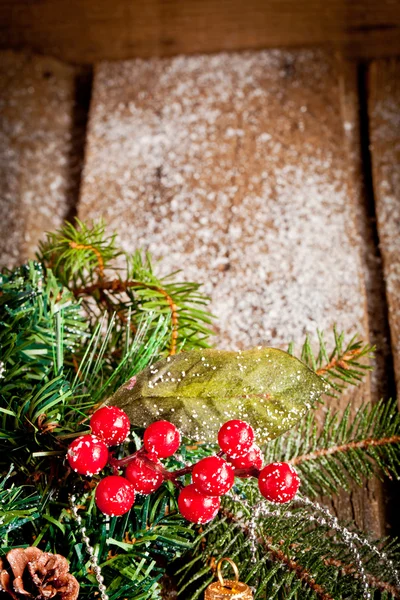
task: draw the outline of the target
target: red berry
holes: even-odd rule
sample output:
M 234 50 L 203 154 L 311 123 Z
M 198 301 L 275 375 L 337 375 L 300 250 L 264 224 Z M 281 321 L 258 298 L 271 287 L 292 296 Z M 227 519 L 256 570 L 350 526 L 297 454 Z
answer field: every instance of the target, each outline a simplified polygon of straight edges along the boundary
M 130 510 L 134 503 L 135 497 L 135 492 L 133 486 L 128 480 L 121 476 L 111 475 L 113 476 L 108 476 L 101 480 L 97 487 L 95 496 L 96 504 L 98 507 L 104 514 L 112 516 L 119 516 L 124 514 Z
M 131 482 L 136 492 L 143 494 L 149 494 L 157 490 L 163 482 L 163 478 L 162 474 L 154 470 L 142 460 L 138 457 L 127 466 L 125 473 L 126 478 Z
M 240 469 L 244 469 L 253 467 L 260 470 L 262 467 L 263 459 L 261 449 L 255 444 L 253 444 L 250 449 L 247 453 L 237 458 L 231 460 L 232 465 L 236 468 Z M 250 475 L 245 475 L 245 477 L 250 477 Z
M 166 458 L 173 455 L 179 448 L 181 441 L 181 437 L 179 432 L 175 425 L 167 421 L 158 421 L 153 423 L 145 430 L 144 437 L 144 446 L 147 452 L 152 455 L 161 458 Z
M 261 470 L 258 482 L 260 492 L 267 500 L 278 503 L 284 503 L 293 499 L 298 491 L 300 484 L 300 480 L 294 468 L 287 463 L 271 463 Z
M 94 435 L 88 434 L 76 438 L 70 445 L 67 452 L 67 458 L 72 469 L 76 472 L 83 475 L 90 476 L 97 474 L 104 468 L 108 460 L 108 449 L 104 442 L 100 440 Z
M 178 500 L 178 507 L 183 517 L 194 523 L 206 523 L 212 520 L 216 515 L 220 507 L 220 498 L 218 497 L 206 496 L 200 493 L 193 483 L 183 489 L 180 494 Z
M 130 422 L 128 417 L 124 411 L 117 407 L 113 406 L 104 406 L 95 412 L 90 419 L 90 425 L 92 429 L 92 433 L 102 440 L 108 446 L 119 444 L 124 442 L 130 431 Z
M 231 488 L 234 482 L 234 468 L 225 460 L 217 456 L 210 456 L 201 460 L 193 467 L 192 476 L 193 483 L 198 491 L 202 494 L 209 496 L 220 496 L 226 494 Z
M 241 456 L 250 450 L 254 440 L 254 432 L 252 427 L 246 422 L 239 420 L 231 420 L 223 424 L 218 433 L 218 442 L 221 448 L 229 457 L 234 458 Z

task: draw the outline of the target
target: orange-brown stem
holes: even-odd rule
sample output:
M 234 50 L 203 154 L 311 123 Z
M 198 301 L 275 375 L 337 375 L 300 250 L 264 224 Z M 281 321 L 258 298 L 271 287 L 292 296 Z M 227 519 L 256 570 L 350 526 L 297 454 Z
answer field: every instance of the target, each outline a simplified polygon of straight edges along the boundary
M 75 289 L 74 293 L 76 297 L 90 295 L 97 290 L 103 291 L 126 292 L 128 289 L 138 287 L 145 287 L 162 294 L 166 299 L 169 305 L 171 312 L 172 333 L 171 336 L 170 350 L 169 354 L 172 355 L 176 354 L 177 348 L 177 342 L 179 327 L 178 308 L 169 294 L 162 288 L 158 286 L 135 280 L 128 280 L 124 281 L 117 279 L 110 281 L 101 280 L 89 286 Z
M 335 357 L 328 363 L 324 366 L 320 368 L 316 371 L 317 375 L 322 376 L 333 369 L 339 367 L 345 370 L 349 368 L 348 363 L 359 355 L 361 351 L 360 349 L 356 349 L 350 351 L 339 357 Z
M 400 591 L 394 586 L 386 582 L 377 579 L 374 575 L 366 574 L 367 579 L 370 586 L 376 589 L 390 593 L 394 598 L 400 598 Z M 352 565 L 345 565 L 342 561 L 328 557 L 323 558 L 323 562 L 328 566 L 334 566 L 340 569 L 344 575 L 351 575 L 357 579 L 360 577 L 358 573 L 356 568 Z
M 193 465 L 184 467 L 175 471 L 169 471 L 159 462 L 155 462 L 149 458 L 144 447 L 142 447 L 134 453 L 118 460 L 111 453 L 109 456 L 108 464 L 112 467 L 115 473 L 121 468 L 126 466 L 134 460 L 138 458 L 145 463 L 147 467 L 163 475 L 164 480 L 172 481 L 177 487 L 181 487 L 181 485 L 177 480 L 181 477 L 192 472 L 193 470 Z M 260 471 L 253 467 L 249 467 L 249 468 L 235 469 L 235 476 L 243 478 L 251 476 L 258 478 Z
M 308 454 L 298 456 L 287 461 L 289 464 L 296 465 L 311 460 L 341 452 L 345 452 L 351 449 L 359 448 L 364 449 L 371 447 L 381 446 L 389 444 L 400 443 L 400 436 L 396 436 L 392 436 L 378 439 L 368 438 L 363 440 L 350 442 L 346 444 L 339 445 L 328 448 L 317 450 Z
M 72 249 L 78 249 L 76 250 L 85 249 L 90 250 L 96 255 L 98 262 L 98 269 L 99 277 L 102 279 L 104 275 L 104 261 L 100 251 L 91 245 L 87 245 L 76 243 L 78 242 L 71 241 L 70 240 L 69 245 Z

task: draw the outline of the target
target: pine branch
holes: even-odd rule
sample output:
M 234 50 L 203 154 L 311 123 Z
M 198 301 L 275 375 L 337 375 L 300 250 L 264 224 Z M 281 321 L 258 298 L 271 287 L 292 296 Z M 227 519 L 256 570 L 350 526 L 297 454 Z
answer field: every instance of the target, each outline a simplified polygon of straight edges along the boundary
M 200 597 L 205 588 L 213 578 L 211 570 L 222 556 L 230 556 L 240 567 L 240 578 L 256 589 L 255 599 L 284 598 L 311 598 L 343 600 L 351 597 L 362 598 L 360 574 L 354 565 L 352 554 L 346 541 L 333 537 L 331 529 L 318 523 L 314 515 L 306 507 L 267 505 L 266 516 L 255 517 L 254 504 L 260 498 L 250 482 L 239 487 L 244 499 L 240 502 L 226 496 L 219 518 L 200 532 L 194 546 L 193 559 L 176 571 L 181 577 L 179 582 L 181 595 L 186 599 L 194 600 Z M 382 551 L 374 554 L 367 545 L 360 544 L 359 551 L 368 582 L 372 589 L 382 591 L 389 597 L 398 598 L 400 593 L 389 571 L 381 561 L 384 549 L 386 560 L 399 561 L 399 545 L 382 541 L 378 546 Z M 255 526 L 255 547 L 252 541 Z M 252 499 L 246 503 L 245 497 Z M 381 575 L 383 570 L 385 579 Z
M 328 351 L 323 332 L 317 330 L 319 347 L 317 353 L 313 352 L 311 339 L 307 336 L 299 357 L 327 383 L 327 395 L 336 396 L 340 394 L 350 385 L 356 386 L 360 384 L 371 368 L 367 361 L 373 356 L 375 348 L 369 344 L 366 344 L 356 336 L 352 337 L 347 343 L 345 340 L 345 333 L 337 333 L 336 326 L 333 330 L 334 338 L 334 345 L 332 350 Z M 291 343 L 288 350 L 290 354 L 294 354 L 294 347 Z
M 40 545 L 43 550 L 62 554 L 68 558 L 70 570 L 80 581 L 80 598 L 89 600 L 98 594 L 97 583 L 89 562 L 79 528 L 68 505 L 67 494 L 69 490 L 79 488 L 79 512 L 84 527 L 97 556 L 110 600 L 118 600 L 123 597 L 145 600 L 161 597 L 161 580 L 167 564 L 172 560 L 183 555 L 191 546 L 194 535 L 193 530 L 176 511 L 176 499 L 172 487 L 164 486 L 156 493 L 146 497 L 137 497 L 134 508 L 121 518 L 109 518 L 98 510 L 94 502 L 94 490 L 97 482 L 87 482 L 84 486 L 73 474 L 61 488 L 58 479 L 46 485 L 42 492 L 42 508 L 40 521 L 32 523 L 30 528 L 25 530 L 24 544 Z
M 262 550 L 266 552 L 270 557 L 272 561 L 285 565 L 291 572 L 293 572 L 300 582 L 305 584 L 316 596 L 322 600 L 334 600 L 332 596 L 319 584 L 315 580 L 311 573 L 304 568 L 300 563 L 292 558 L 279 547 L 283 545 L 283 541 L 276 547 L 271 537 L 263 537 L 259 536 L 256 541 Z M 240 518 L 236 517 L 234 513 L 224 508 L 221 511 L 222 516 L 226 517 L 226 521 L 235 525 L 239 525 L 241 530 L 247 538 L 251 535 L 249 526 L 243 524 Z M 292 544 L 290 549 L 298 549 L 298 545 Z M 342 563 L 339 568 L 343 568 Z
M 111 266 L 112 262 L 122 254 L 116 247 L 116 235 L 107 236 L 105 232 L 105 226 L 103 222 L 96 223 L 89 227 L 84 223 L 75 218 L 76 226 L 67 222 L 60 230 L 53 233 L 48 233 L 45 241 L 39 244 L 38 260 L 52 270 L 57 279 L 66 287 L 74 287 L 87 285 L 88 281 L 93 281 L 103 277 L 106 269 Z
M 114 296 L 122 292 L 126 292 L 131 289 L 135 289 L 137 294 L 146 299 L 145 291 L 150 291 L 162 296 L 169 307 L 171 324 L 171 338 L 169 348 L 169 354 L 173 355 L 177 353 L 178 338 L 183 327 L 181 323 L 180 314 L 178 317 L 178 289 L 175 285 L 172 292 L 174 297 L 170 296 L 169 290 L 158 285 L 151 284 L 136 280 L 131 280 L 123 281 L 116 279 L 110 281 L 104 281 L 100 280 L 96 283 L 86 287 L 73 290 L 74 294 L 77 298 L 94 295 L 96 291 L 101 291 L 103 300 L 112 311 L 115 307 L 111 300 L 104 292 L 112 291 Z M 196 311 L 198 319 L 207 323 L 211 322 L 209 317 L 204 311 Z M 196 332 L 200 331 L 206 335 L 212 333 L 206 328 L 202 328 L 198 326 Z M 191 285 L 193 290 L 197 292 L 198 286 L 192 284 L 185 284 L 187 294 L 189 285 Z M 124 320 L 126 315 L 120 310 L 116 313 Z M 148 309 L 156 307 L 151 306 L 149 302 L 145 302 L 143 306 Z M 188 334 L 185 330 L 185 339 L 190 338 L 191 332 Z M 194 302 L 194 296 L 188 300 Z M 186 330 L 190 328 L 186 323 Z M 152 299 L 151 303 L 153 306 L 154 302 Z M 182 305 L 182 309 L 187 308 Z
M 366 479 L 376 475 L 400 478 L 400 416 L 395 401 L 382 401 L 375 405 L 365 405 L 359 409 L 352 420 L 349 405 L 341 416 L 336 412 L 327 412 L 321 429 L 314 414 L 310 413 L 303 423 L 267 446 L 265 450 L 265 458 L 267 462 L 284 461 L 294 464 L 301 474 L 303 492 L 312 496 L 336 493 L 341 489 L 349 490 L 352 482 L 363 485 Z
M 89 228 L 77 220 L 77 227 L 67 224 L 60 232 L 48 235 L 47 241 L 41 245 L 39 257 L 46 265 L 52 268 L 57 278 L 72 291 L 76 298 L 81 298 L 83 306 L 92 318 L 92 323 L 98 321 L 98 311 L 108 313 L 110 320 L 115 313 L 124 325 L 129 321 L 130 329 L 134 332 L 143 312 L 152 312 L 155 322 L 162 315 L 169 315 L 171 332 L 167 351 L 172 355 L 181 350 L 207 346 L 206 340 L 211 333 L 209 326 L 212 322 L 210 314 L 203 309 L 209 299 L 199 292 L 199 284 L 186 282 L 182 283 L 171 281 L 171 276 L 161 279 L 157 278 L 153 271 L 150 256 L 137 251 L 131 256 L 125 255 L 116 248 L 115 236 L 107 237 L 102 223 Z M 125 274 L 120 270 L 117 277 L 112 273 L 111 268 L 117 258 L 123 255 L 126 262 Z M 94 310 L 94 302 L 98 310 Z
M 39 504 L 40 498 L 32 486 L 17 486 L 12 480 L 14 474 L 14 466 L 11 465 L 8 472 L 0 481 L 0 537 L 3 545 L 7 545 L 8 541 L 8 536 L 10 532 L 14 533 L 27 523 L 39 517 Z
M 393 585 L 381 580 L 374 576 L 368 574 L 367 577 L 368 582 L 371 588 L 375 589 L 381 592 L 385 592 L 391 595 L 392 597 L 397 599 L 400 598 L 400 591 Z M 360 578 L 360 574 L 357 572 L 356 568 L 352 565 L 345 565 L 342 561 L 327 557 L 323 559 L 325 564 L 328 566 L 334 566 L 340 570 L 341 575 L 350 575 L 358 579 Z

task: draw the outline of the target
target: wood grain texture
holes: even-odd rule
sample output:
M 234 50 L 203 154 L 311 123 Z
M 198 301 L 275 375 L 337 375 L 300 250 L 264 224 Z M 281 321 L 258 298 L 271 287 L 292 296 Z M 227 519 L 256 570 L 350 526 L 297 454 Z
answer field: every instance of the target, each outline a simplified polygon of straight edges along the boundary
M 0 0 L 0 38 L 2 47 L 24 48 L 78 63 L 139 57 L 168 56 L 181 53 L 212 52 L 216 51 L 329 44 L 351 56 L 364 57 L 390 56 L 400 53 L 400 0 L 323 0 L 281 0 L 277 1 L 249 0 L 245 3 L 240 0 L 140 0 L 43 0 L 34 3 L 30 0 Z
M 269 51 L 264 52 L 132 61 L 100 64 L 96 72 L 79 215 L 85 221 L 103 216 L 128 251 L 142 246 L 161 259 L 160 269 L 167 273 L 181 267 L 186 278 L 203 281 L 212 299 L 211 308 L 218 317 L 217 346 L 238 349 L 263 344 L 283 347 L 292 338 L 299 346 L 307 332 L 313 335 L 318 326 L 328 332 L 334 323 L 348 332 L 358 331 L 368 338 L 366 298 L 360 256 L 360 240 L 355 223 L 356 177 L 344 132 L 340 62 L 321 51 Z M 339 498 L 334 508 L 345 519 L 355 518 L 360 526 L 377 533 L 380 528 L 379 498 L 373 489 Z M 355 405 L 371 396 L 368 384 L 351 395 Z M 349 396 L 341 398 L 340 407 L 347 403 Z
M 350 159 L 348 164 L 349 176 L 354 180 L 356 222 L 359 233 L 359 245 L 365 282 L 370 341 L 377 349 L 372 362 L 373 370 L 371 374 L 371 394 L 374 401 L 384 398 L 392 397 L 394 384 L 387 302 L 384 283 L 382 259 L 378 243 L 369 151 L 368 146 L 368 125 L 365 68 L 353 61 L 342 60 L 340 72 L 342 109 L 345 138 Z
M 400 390 L 400 206 L 400 60 L 378 60 L 371 65 L 369 75 L 369 104 L 371 151 L 377 220 L 381 253 L 382 253 L 388 303 L 392 350 L 394 358 L 397 391 Z
M 49 58 L 2 52 L 0 56 L 0 250 L 2 266 L 12 266 L 35 256 L 38 240 L 43 237 L 44 232 L 58 227 L 70 210 L 75 197 L 79 166 L 75 149 L 79 137 L 83 133 L 76 125 L 75 100 L 75 87 L 76 69 Z
M 355 62 L 347 60 L 341 60 L 340 80 L 342 110 L 346 147 L 349 156 L 348 173 L 353 180 L 355 216 L 359 237 L 360 255 L 366 290 L 366 306 L 370 343 L 376 346 L 376 351 L 371 363 L 373 370 L 369 376 L 367 398 L 374 403 L 383 398 L 390 398 L 393 394 L 393 367 L 391 350 L 386 298 L 381 255 L 378 246 L 374 208 L 374 202 L 368 152 L 368 143 L 366 105 L 364 68 Z M 387 509 L 389 490 L 376 479 L 367 481 L 362 499 L 373 504 L 382 531 L 389 531 L 393 520 Z

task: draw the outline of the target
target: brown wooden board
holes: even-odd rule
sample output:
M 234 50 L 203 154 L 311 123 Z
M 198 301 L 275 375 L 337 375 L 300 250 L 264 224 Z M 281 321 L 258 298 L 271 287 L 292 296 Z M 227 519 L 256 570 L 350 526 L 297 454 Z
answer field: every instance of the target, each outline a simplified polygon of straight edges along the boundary
M 0 251 L 2 266 L 18 264 L 22 260 L 34 257 L 38 242 L 44 232 L 58 227 L 70 210 L 76 191 L 77 178 L 79 171 L 79 159 L 75 149 L 77 143 L 84 144 L 76 127 L 75 98 L 75 87 L 76 69 L 49 58 L 2 52 L 0 58 Z
M 356 221 L 360 238 L 359 246 L 362 260 L 362 266 L 367 293 L 367 307 L 370 337 L 371 343 L 377 347 L 372 363 L 373 369 L 371 375 L 371 394 L 374 400 L 391 397 L 393 393 L 393 371 L 387 310 L 387 305 L 382 261 L 378 245 L 373 193 L 368 152 L 367 100 L 365 85 L 365 68 L 353 61 L 342 60 L 340 73 L 343 122 L 347 147 L 350 157 L 348 165 L 350 175 L 354 180 Z
M 380 246 L 383 262 L 390 321 L 391 341 L 395 365 L 395 374 L 398 392 L 400 388 L 400 60 L 380 60 L 372 63 L 369 73 L 369 108 L 371 151 L 376 208 L 376 212 Z
M 368 150 L 368 143 L 365 119 L 366 103 L 364 81 L 364 68 L 355 62 L 347 60 L 341 60 L 340 79 L 342 114 L 346 145 L 349 158 L 348 165 L 348 174 L 353 180 L 356 225 L 358 230 L 362 269 L 366 288 L 366 307 L 368 318 L 370 344 L 376 345 L 376 351 L 371 361 L 372 371 L 369 378 L 369 390 L 360 390 L 360 398 L 365 393 L 364 400 L 370 397 L 370 401 L 376 402 L 383 398 L 389 399 L 393 393 L 392 384 L 392 359 L 389 328 L 387 318 L 387 307 L 382 262 L 376 238 L 376 226 L 374 216 L 373 198 L 368 159 L 365 154 Z M 377 479 L 366 482 L 362 502 L 370 502 L 382 522 L 382 529 L 388 531 L 391 525 L 387 507 L 389 492 Z M 341 501 L 346 501 L 342 496 Z
M 126 251 L 144 247 L 161 259 L 160 270 L 165 273 L 181 268 L 186 278 L 205 282 L 205 290 L 212 296 L 211 308 L 218 317 L 216 344 L 221 347 L 244 348 L 262 344 L 284 347 L 293 339 L 299 348 L 307 332 L 314 336 L 318 327 L 329 334 L 333 324 L 348 332 L 368 336 L 366 300 L 360 253 L 360 241 L 355 222 L 355 172 L 344 132 L 341 71 L 337 60 L 323 51 L 269 51 L 99 64 L 95 78 L 79 216 L 86 220 L 104 217 L 111 230 L 116 230 Z M 379 531 L 378 498 L 359 490 L 350 498 L 340 499 L 335 507 L 342 517 L 350 520 L 355 514 L 358 524 L 370 531 Z M 351 395 L 356 404 L 370 397 L 368 384 Z M 343 408 L 349 396 L 340 400 Z
M 216 51 L 330 44 L 351 56 L 372 57 L 400 54 L 400 0 L 388 0 L 380 2 L 373 0 L 280 0 L 276 2 L 261 0 L 145 0 L 51 0 L 0 0 L 0 38 L 2 47 L 23 48 L 55 56 L 68 61 L 91 63 L 95 61 L 157 56 Z

